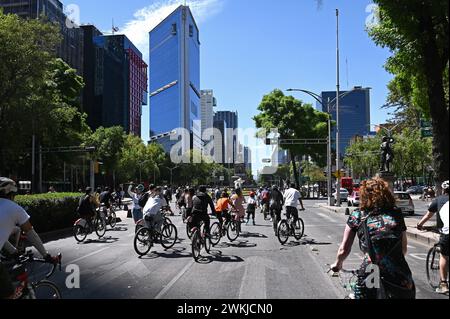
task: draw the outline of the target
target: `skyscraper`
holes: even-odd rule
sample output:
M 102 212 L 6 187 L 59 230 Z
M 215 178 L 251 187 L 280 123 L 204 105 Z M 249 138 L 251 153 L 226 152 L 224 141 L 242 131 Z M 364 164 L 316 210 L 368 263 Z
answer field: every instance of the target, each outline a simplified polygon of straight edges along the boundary
M 346 150 L 349 145 L 352 138 L 356 136 L 367 136 L 370 132 L 370 124 L 371 120 L 370 107 L 370 89 L 363 89 L 361 88 L 350 93 L 341 99 L 339 112 L 340 116 L 340 149 L 341 156 L 344 156 Z M 322 99 L 324 103 L 322 107 L 322 112 L 327 112 L 327 101 L 332 101 L 330 109 L 333 120 L 336 120 L 336 92 L 322 92 Z M 332 136 L 336 136 L 336 130 L 333 128 Z M 348 93 L 344 91 L 340 93 L 342 94 Z M 335 141 L 334 143 L 334 149 L 336 146 Z
M 201 90 L 201 127 L 202 137 L 206 129 L 208 129 L 213 128 L 214 116 L 213 108 L 217 106 L 217 103 L 213 93 L 213 90 Z
M 233 164 L 237 162 L 238 148 L 238 135 L 237 131 L 238 127 L 238 112 L 224 111 L 220 111 L 215 113 L 214 117 L 214 121 L 222 121 L 226 122 L 227 126 L 227 133 L 224 139 L 227 139 L 227 154 L 226 163 Z
M 227 135 L 227 124 L 225 121 L 221 120 L 222 121 L 214 121 L 213 124 L 215 130 L 216 128 L 217 132 L 220 132 L 220 136 L 219 136 L 215 134 L 214 137 L 214 154 L 213 158 L 216 163 L 225 164 L 227 159 L 227 139 L 225 138 Z
M 87 72 L 85 76 L 86 86 L 84 90 L 84 110 L 88 115 L 88 123 L 93 130 L 100 127 L 122 126 L 126 132 L 141 137 L 141 127 L 142 105 L 147 105 L 147 65 L 142 59 L 142 54 L 125 35 L 104 35 L 92 25 L 82 26 L 85 37 L 85 68 Z
M 64 13 L 63 4 L 58 0 L 0 0 L 0 6 L 5 14 L 16 14 L 20 17 L 26 19 L 38 19 L 43 15 L 50 21 L 59 24 L 61 29 L 62 41 L 56 52 L 57 56 L 62 59 L 73 68 L 76 69 L 79 75 L 83 75 L 83 32 L 79 27 L 74 25 L 74 28 L 68 28 L 66 24 L 67 17 Z
M 165 136 L 181 128 L 190 131 L 190 140 L 188 144 L 185 140 L 182 152 L 184 153 L 190 148 L 201 150 L 202 146 L 201 140 L 200 87 L 200 47 L 199 30 L 189 7 L 181 5 L 153 29 L 150 32 L 150 136 L 156 141 L 161 137 Z M 167 153 L 177 140 L 170 143 L 163 143 Z

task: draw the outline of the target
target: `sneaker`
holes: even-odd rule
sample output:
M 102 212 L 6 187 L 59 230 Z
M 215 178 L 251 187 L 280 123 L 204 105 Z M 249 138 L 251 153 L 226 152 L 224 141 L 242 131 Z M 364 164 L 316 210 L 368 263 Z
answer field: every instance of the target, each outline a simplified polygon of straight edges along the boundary
M 255 220 L 253 223 L 253 226 L 256 226 Z
M 441 282 L 438 288 L 436 289 L 436 293 L 441 294 L 447 294 L 449 293 L 449 289 L 448 284 L 447 282 Z

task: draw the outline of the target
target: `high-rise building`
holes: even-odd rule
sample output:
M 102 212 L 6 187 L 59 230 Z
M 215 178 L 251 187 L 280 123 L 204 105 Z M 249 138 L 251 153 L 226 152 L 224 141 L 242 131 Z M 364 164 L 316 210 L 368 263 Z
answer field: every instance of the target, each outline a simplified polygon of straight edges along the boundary
M 44 16 L 51 22 L 59 24 L 61 29 L 62 41 L 59 47 L 56 48 L 56 54 L 74 69 L 76 69 L 79 75 L 83 75 L 83 32 L 76 24 L 69 28 L 66 23 L 67 16 L 64 13 L 63 4 L 58 0 L 0 0 L 0 6 L 5 14 L 15 14 L 25 19 L 36 19 Z
M 226 163 L 233 164 L 237 162 L 238 150 L 239 145 L 238 144 L 238 131 L 237 133 L 238 125 L 238 112 L 224 111 L 219 111 L 214 114 L 214 121 L 222 121 L 226 122 L 227 126 L 227 134 L 223 139 L 227 139 L 227 154 Z
M 91 25 L 82 26 L 85 38 L 85 67 L 86 71 L 85 78 L 86 86 L 84 90 L 84 110 L 88 115 L 88 123 L 93 130 L 100 127 L 122 126 L 126 132 L 141 137 L 141 131 L 142 105 L 147 105 L 147 65 L 142 59 L 142 54 L 125 35 L 103 35 L 98 29 Z
M 252 153 L 250 148 L 246 146 L 244 148 L 244 162 L 246 171 L 252 171 Z
M 167 136 L 172 132 L 184 129 L 190 131 L 190 141 L 183 141 L 183 154 L 190 149 L 201 150 L 202 146 L 201 136 L 200 83 L 200 45 L 199 30 L 189 7 L 181 5 L 154 28 L 150 32 L 150 135 L 155 142 L 161 137 Z M 173 141 L 164 145 L 167 152 L 178 141 Z
M 340 131 L 340 150 L 341 156 L 344 156 L 347 148 L 350 144 L 351 139 L 356 136 L 367 136 L 370 132 L 370 124 L 371 120 L 370 109 L 370 89 L 357 88 L 359 89 L 352 92 L 340 99 L 339 114 L 340 121 L 339 125 Z M 333 120 L 336 120 L 336 92 L 322 92 L 322 99 L 324 103 L 322 107 L 322 112 L 327 112 L 327 101 L 331 101 L 330 110 Z M 333 129 L 332 136 L 336 137 L 336 129 Z M 333 148 L 336 149 L 335 138 Z M 344 91 L 340 93 L 342 94 L 348 93 Z
M 205 131 L 205 130 L 213 128 L 214 116 L 213 108 L 217 106 L 217 102 L 214 96 L 213 91 L 214 90 L 201 90 L 201 126 L 202 138 Z
M 214 135 L 214 154 L 213 158 L 215 162 L 221 164 L 225 164 L 227 159 L 227 139 L 225 138 L 227 135 L 227 124 L 225 121 L 221 120 L 222 121 L 214 121 L 213 124 L 214 129 L 218 132 L 220 132 L 220 136 Z

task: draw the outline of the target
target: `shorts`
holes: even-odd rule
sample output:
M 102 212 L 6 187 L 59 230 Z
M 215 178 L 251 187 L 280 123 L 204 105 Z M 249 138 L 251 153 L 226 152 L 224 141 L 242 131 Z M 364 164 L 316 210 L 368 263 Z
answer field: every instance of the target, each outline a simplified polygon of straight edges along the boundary
M 6 269 L 2 263 L 0 263 L 0 299 L 5 299 L 13 295 L 15 290 L 14 289 L 8 270 Z
M 439 245 L 441 249 L 441 254 L 444 256 L 448 257 L 449 255 L 449 236 L 448 234 L 446 235 L 441 235 L 439 243 Z

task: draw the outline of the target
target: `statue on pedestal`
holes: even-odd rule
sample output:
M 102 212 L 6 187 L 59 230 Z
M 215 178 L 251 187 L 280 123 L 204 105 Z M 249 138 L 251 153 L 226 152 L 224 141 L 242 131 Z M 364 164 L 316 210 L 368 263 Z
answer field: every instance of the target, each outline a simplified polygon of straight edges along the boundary
M 380 148 L 381 150 L 381 161 L 380 172 L 391 172 L 390 170 L 390 166 L 394 159 L 394 153 L 391 145 L 395 143 L 395 139 L 391 137 L 383 137 L 382 143 Z

